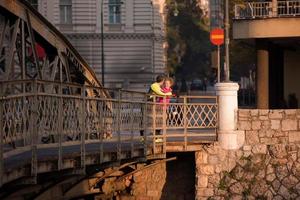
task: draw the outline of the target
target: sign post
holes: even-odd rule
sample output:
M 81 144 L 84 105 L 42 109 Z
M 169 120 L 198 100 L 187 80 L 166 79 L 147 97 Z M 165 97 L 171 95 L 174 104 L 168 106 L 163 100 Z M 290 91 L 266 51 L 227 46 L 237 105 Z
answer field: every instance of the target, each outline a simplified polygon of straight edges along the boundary
M 216 29 L 212 29 L 210 35 L 210 39 L 212 43 L 213 44 L 217 46 L 217 81 L 219 84 L 220 80 L 220 44 L 221 46 L 224 42 L 224 30 L 220 28 L 214 28 Z

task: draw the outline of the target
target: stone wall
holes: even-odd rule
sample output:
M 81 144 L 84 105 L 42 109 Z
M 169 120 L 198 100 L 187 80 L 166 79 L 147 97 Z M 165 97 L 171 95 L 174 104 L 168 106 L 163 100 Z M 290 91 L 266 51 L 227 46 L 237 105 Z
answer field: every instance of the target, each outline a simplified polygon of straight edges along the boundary
M 196 164 L 196 199 L 293 199 L 300 199 L 300 110 L 239 110 L 237 114 L 239 131 L 244 129 L 246 138 L 244 146 L 237 150 L 224 150 L 216 143 L 212 145 L 203 146 L 203 149 L 195 154 Z
M 182 200 L 186 199 L 188 200 L 195 199 L 195 167 L 194 152 L 190 153 L 168 153 L 167 156 L 169 158 L 174 157 L 178 158 L 176 160 L 163 163 L 157 165 L 138 172 L 133 175 L 130 179 L 130 186 L 119 194 L 118 197 L 119 200 Z M 139 167 L 144 167 L 141 163 Z

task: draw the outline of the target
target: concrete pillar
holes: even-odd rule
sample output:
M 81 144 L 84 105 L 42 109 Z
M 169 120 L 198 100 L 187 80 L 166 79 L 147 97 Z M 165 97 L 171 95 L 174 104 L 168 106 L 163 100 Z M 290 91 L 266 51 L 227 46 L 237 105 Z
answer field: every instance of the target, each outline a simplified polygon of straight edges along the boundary
M 237 120 L 236 115 L 238 107 L 238 103 L 237 92 L 240 86 L 236 83 L 230 82 L 224 83 L 218 83 L 215 85 L 216 93 L 218 97 L 219 120 L 218 135 L 218 140 L 222 148 L 227 149 L 239 149 L 244 143 L 245 138 L 244 131 L 237 131 Z
M 266 46 L 266 45 L 261 42 L 258 42 L 257 45 L 257 108 L 260 109 L 269 109 L 269 52 Z

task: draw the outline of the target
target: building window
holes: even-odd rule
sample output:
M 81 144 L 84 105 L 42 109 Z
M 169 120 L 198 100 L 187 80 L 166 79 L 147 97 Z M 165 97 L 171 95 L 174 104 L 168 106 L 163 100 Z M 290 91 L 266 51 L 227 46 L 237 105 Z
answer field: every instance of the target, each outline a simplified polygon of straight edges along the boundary
M 121 0 L 109 0 L 109 23 L 112 24 L 120 24 L 121 22 Z
M 60 23 L 63 24 L 72 24 L 72 0 L 60 0 Z
M 37 10 L 38 10 L 38 0 L 26 0 Z

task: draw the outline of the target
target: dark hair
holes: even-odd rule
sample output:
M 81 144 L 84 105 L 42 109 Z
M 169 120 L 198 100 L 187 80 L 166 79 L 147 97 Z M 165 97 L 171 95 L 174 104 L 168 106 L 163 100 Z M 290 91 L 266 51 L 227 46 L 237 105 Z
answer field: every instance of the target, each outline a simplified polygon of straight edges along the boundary
M 156 78 L 156 82 L 158 83 L 164 81 L 166 77 L 165 75 L 158 75 Z

